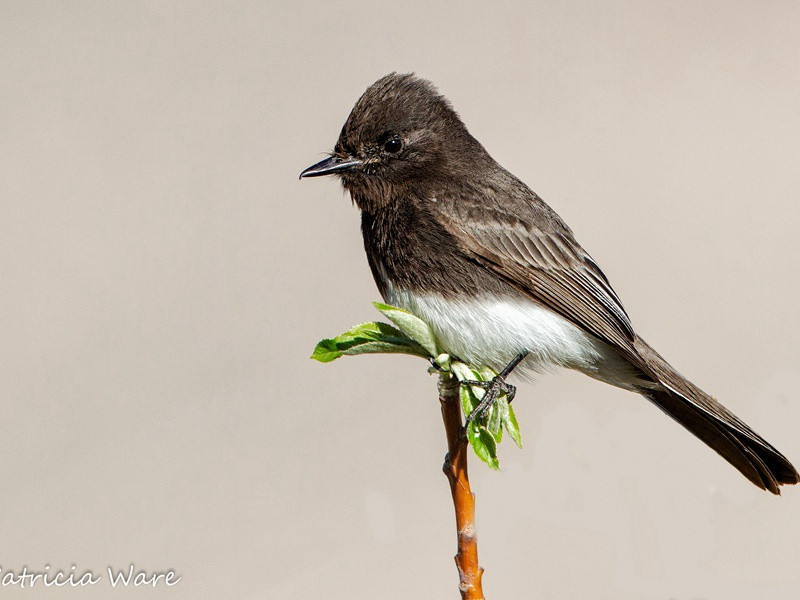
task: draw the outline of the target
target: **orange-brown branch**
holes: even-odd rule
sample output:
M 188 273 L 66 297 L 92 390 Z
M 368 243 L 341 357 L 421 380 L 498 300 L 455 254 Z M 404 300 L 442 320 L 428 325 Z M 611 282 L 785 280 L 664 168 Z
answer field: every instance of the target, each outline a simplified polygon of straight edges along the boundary
M 483 571 L 479 564 L 476 531 L 474 519 L 474 497 L 469 484 L 467 458 L 467 440 L 463 433 L 458 382 L 456 378 L 448 373 L 440 373 L 439 388 L 439 398 L 447 437 L 448 449 L 443 468 L 450 485 L 456 516 L 458 550 L 455 559 L 460 579 L 459 589 L 463 600 L 484 600 L 481 582 Z

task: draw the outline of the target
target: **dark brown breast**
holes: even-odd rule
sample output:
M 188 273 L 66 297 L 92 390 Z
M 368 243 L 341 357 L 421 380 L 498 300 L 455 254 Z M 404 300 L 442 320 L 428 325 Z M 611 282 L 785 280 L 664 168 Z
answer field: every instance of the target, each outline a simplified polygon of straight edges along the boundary
M 484 292 L 505 293 L 514 293 L 511 287 L 491 274 L 483 267 L 466 256 L 452 236 L 437 219 L 435 212 L 428 209 L 427 204 L 435 201 L 413 199 L 408 201 L 399 201 L 382 209 L 371 212 L 362 211 L 362 230 L 367 257 L 378 288 L 385 295 L 388 280 L 393 286 L 419 292 L 436 292 L 448 297 L 464 294 L 475 294 Z

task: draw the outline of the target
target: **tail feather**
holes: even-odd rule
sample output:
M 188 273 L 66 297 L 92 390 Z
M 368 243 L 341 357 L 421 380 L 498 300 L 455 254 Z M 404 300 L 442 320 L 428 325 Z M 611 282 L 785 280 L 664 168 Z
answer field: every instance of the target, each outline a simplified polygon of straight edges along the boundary
M 640 367 L 660 385 L 657 389 L 640 389 L 642 393 L 662 410 L 717 452 L 754 484 L 775 494 L 780 494 L 779 486 L 785 484 L 797 484 L 800 480 L 800 476 L 792 464 L 777 450 L 756 433 L 740 419 L 714 399 L 682 376 L 640 337 L 636 342 L 636 349 L 641 359 Z

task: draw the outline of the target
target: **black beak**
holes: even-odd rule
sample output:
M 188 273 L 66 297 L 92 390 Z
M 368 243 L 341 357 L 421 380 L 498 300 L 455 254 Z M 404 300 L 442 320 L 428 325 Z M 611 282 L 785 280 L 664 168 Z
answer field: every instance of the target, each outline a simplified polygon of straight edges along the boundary
M 321 176 L 349 170 L 363 164 L 361 160 L 350 158 L 343 159 L 336 156 L 331 156 L 309 167 L 300 173 L 300 178 Z

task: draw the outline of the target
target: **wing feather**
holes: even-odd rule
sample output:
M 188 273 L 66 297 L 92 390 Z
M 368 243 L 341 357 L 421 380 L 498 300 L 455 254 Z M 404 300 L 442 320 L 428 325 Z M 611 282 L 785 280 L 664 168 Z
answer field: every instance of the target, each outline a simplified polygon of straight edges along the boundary
M 568 232 L 550 231 L 517 221 L 509 221 L 508 215 L 497 215 L 496 219 L 484 217 L 481 221 L 461 217 L 457 222 L 441 214 L 442 221 L 466 254 L 516 287 L 579 327 L 629 354 L 633 352 L 634 333 L 629 319 L 619 299 L 598 266 Z

